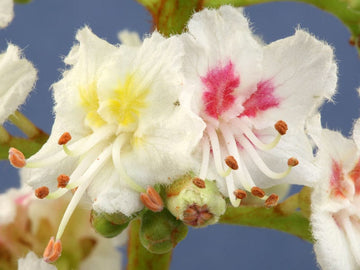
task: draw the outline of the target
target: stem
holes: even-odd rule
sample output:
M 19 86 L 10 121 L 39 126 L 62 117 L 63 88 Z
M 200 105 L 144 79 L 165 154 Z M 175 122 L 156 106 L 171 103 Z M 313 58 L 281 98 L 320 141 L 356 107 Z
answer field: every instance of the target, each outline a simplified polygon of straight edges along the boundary
M 164 254 L 155 254 L 151 253 L 144 248 L 140 242 L 139 233 L 141 223 L 141 219 L 136 219 L 131 222 L 130 227 L 129 233 L 128 252 L 128 263 L 127 270 L 164 270 L 169 269 L 171 259 L 172 251 Z
M 30 138 L 33 138 L 39 135 L 43 132 L 38 128 L 24 115 L 18 111 L 17 111 L 12 115 L 10 115 L 8 119 L 16 126 L 26 135 Z
M 0 125 L 0 144 L 7 143 L 11 138 L 11 136 L 4 127 Z

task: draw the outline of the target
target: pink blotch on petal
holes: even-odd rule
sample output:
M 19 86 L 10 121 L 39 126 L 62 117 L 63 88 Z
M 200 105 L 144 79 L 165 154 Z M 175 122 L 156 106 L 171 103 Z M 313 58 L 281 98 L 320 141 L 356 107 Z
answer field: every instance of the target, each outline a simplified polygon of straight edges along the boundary
M 332 165 L 332 173 L 330 178 L 331 196 L 336 197 L 346 198 L 345 194 L 346 193 L 344 189 L 344 177 L 342 165 L 337 162 L 333 160 Z
M 214 118 L 218 118 L 223 113 L 230 109 L 234 103 L 236 98 L 234 95 L 234 90 L 239 86 L 240 82 L 240 78 L 235 73 L 233 64 L 230 60 L 227 65 L 223 66 L 216 67 L 208 71 L 205 77 L 201 77 L 201 81 L 205 86 L 207 91 L 204 92 L 202 98 L 205 106 L 205 110 L 206 114 Z
M 356 164 L 354 168 L 349 172 L 349 176 L 352 180 L 354 184 L 355 188 L 355 192 L 358 196 L 360 193 L 360 159 Z
M 262 81 L 257 84 L 257 89 L 243 104 L 244 110 L 240 116 L 255 117 L 258 112 L 264 111 L 270 108 L 277 107 L 280 103 L 279 99 L 274 96 L 274 92 L 275 88 L 271 80 L 265 80 L 267 81 Z

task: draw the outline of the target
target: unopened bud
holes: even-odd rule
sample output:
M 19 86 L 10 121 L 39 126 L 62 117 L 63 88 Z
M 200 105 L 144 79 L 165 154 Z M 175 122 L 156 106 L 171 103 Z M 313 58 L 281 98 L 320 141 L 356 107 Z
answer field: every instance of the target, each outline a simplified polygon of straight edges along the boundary
M 177 218 L 183 221 L 185 224 L 196 227 L 204 227 L 208 225 L 216 223 L 221 215 L 225 212 L 226 206 L 226 202 L 213 181 L 204 180 L 204 188 L 198 188 L 193 182 L 194 177 L 190 175 L 186 175 L 180 179 L 177 180 L 171 185 L 166 188 L 166 205 L 170 212 Z
M 93 210 L 91 212 L 90 221 L 94 229 L 100 234 L 105 237 L 110 238 L 114 237 L 121 233 L 124 229 L 126 229 L 129 223 L 133 217 L 128 217 L 121 213 L 117 213 L 109 215 L 110 214 L 103 213 L 99 213 Z
M 146 211 L 142 217 L 142 221 L 140 231 L 140 241 L 145 248 L 151 253 L 162 254 L 166 253 L 172 250 L 180 241 L 184 239 L 188 232 L 188 228 L 181 221 L 176 219 L 167 209 L 162 210 L 164 211 L 158 212 Z

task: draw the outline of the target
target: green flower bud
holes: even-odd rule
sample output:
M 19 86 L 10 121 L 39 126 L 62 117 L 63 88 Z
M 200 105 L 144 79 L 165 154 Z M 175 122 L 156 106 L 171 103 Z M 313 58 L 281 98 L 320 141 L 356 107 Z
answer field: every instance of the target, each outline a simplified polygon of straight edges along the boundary
M 129 223 L 133 218 L 134 217 L 128 217 L 125 215 L 121 213 L 108 214 L 106 213 L 97 213 L 96 211 L 92 210 L 90 220 L 93 227 L 96 231 L 98 233 L 105 237 L 110 238 L 114 237 L 121 233 L 124 229 L 126 229 Z
M 208 225 L 216 223 L 221 215 L 226 211 L 226 202 L 213 181 L 198 179 L 200 178 L 195 178 L 191 175 L 185 175 L 185 176 L 177 180 L 171 185 L 166 188 L 166 197 L 167 195 L 166 204 L 168 209 L 173 215 L 184 222 L 185 224 L 196 227 L 204 227 Z
M 164 211 L 158 212 L 146 211 L 142 217 L 142 221 L 140 231 L 140 241 L 145 248 L 151 253 L 162 254 L 166 253 L 172 250 L 180 241 L 184 239 L 187 234 L 188 229 L 182 222 L 178 220 L 166 209 L 162 210 Z

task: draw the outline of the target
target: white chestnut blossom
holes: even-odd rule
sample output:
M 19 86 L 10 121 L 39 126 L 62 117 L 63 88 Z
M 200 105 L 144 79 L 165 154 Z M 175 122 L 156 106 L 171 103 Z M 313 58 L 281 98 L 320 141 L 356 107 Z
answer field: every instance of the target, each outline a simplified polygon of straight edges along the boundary
M 264 45 L 251 33 L 248 22 L 241 10 L 230 6 L 224 6 L 217 10 L 204 10 L 195 14 L 188 23 L 188 32 L 181 36 L 185 46 L 184 69 L 186 94 L 182 96 L 181 103 L 186 104 L 206 122 L 206 129 L 202 139 L 198 156 L 200 162 L 198 172 L 201 179 L 216 179 L 221 192 L 228 197 L 234 206 L 240 203 L 239 196 L 235 194 L 241 188 L 267 199 L 257 187 L 265 188 L 284 183 L 312 185 L 315 178 L 312 148 L 303 129 L 307 118 L 316 111 L 325 99 L 330 99 L 335 91 L 337 79 L 337 68 L 331 47 L 302 30 L 297 30 L 293 36 Z M 233 169 L 226 167 L 229 163 L 230 156 Z M 299 166 L 290 169 L 299 162 Z
M 34 252 L 29 252 L 26 256 L 25 258 L 22 258 L 18 260 L 18 270 L 35 270 L 33 269 L 42 270 L 56 270 L 57 268 L 53 265 L 47 263 L 43 261 L 43 259 L 38 257 Z
M 122 45 L 118 47 L 112 45 L 94 35 L 86 26 L 78 32 L 76 37 L 78 41 L 64 61 L 70 68 L 63 73 L 63 79 L 53 85 L 56 119 L 49 139 L 39 152 L 26 161 L 26 167 L 23 171 L 24 177 L 29 185 L 44 190 L 49 189 L 50 193 L 46 198 L 56 198 L 77 187 L 77 189 L 65 213 L 56 237 L 59 240 L 70 217 L 81 197 L 86 193 L 93 202 L 93 208 L 98 212 L 116 213 L 120 212 L 128 216 L 142 209 L 143 205 L 140 201 L 140 195 L 145 189 L 158 183 L 167 184 L 191 169 L 193 165 L 190 154 L 201 138 L 204 126 L 203 121 L 180 104 L 179 97 L 183 80 L 181 70 L 183 51 L 182 44 L 176 36 L 166 39 L 156 32 L 144 40 L 141 46 L 133 47 Z M 70 180 L 59 185 L 59 178 Z
M 4 28 L 8 26 L 8 25 L 12 20 L 14 16 L 14 1 L 12 0 L 1 0 L 0 3 L 0 28 Z
M 330 270 L 351 270 L 360 268 L 360 161 L 360 120 L 358 120 L 354 127 L 354 140 L 345 138 L 338 132 L 328 130 L 324 130 L 316 135 L 319 149 L 318 156 L 318 165 L 322 172 L 312 194 L 312 202 L 311 207 L 312 211 L 311 220 L 313 234 L 315 241 L 314 247 L 318 262 L 323 269 Z
M 37 78 L 37 72 L 33 65 L 29 61 L 22 57 L 21 50 L 16 46 L 12 44 L 8 44 L 7 50 L 0 54 L 0 125 L 4 123 L 7 118 L 16 111 L 19 106 L 25 102 L 26 98 L 33 87 Z

